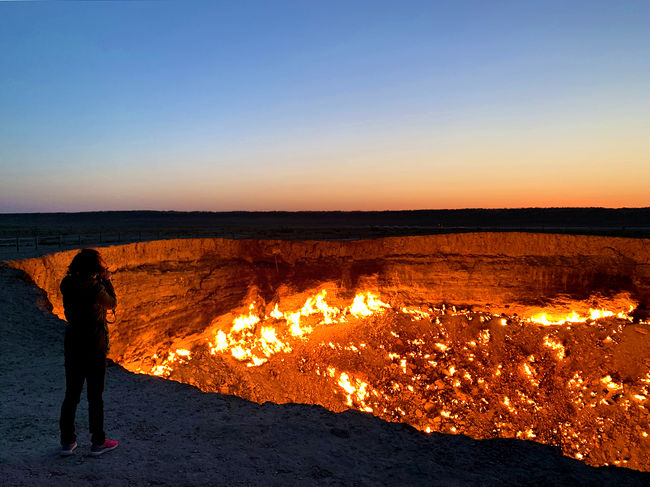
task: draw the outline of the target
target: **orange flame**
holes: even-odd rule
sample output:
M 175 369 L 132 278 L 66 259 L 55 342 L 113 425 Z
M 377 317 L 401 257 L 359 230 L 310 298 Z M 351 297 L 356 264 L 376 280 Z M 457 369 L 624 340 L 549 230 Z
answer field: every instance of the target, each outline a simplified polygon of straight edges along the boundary
M 596 309 L 590 308 L 588 316 L 582 315 L 573 310 L 569 315 L 549 317 L 546 313 L 540 313 L 529 318 L 528 321 L 546 326 L 563 325 L 569 323 L 584 323 L 590 321 L 595 321 L 604 318 L 616 316 L 618 318 L 630 321 L 633 319 L 628 315 L 634 310 L 634 305 L 630 305 L 627 310 L 623 310 L 618 312 L 601 309 Z
M 267 362 L 272 355 L 282 352 L 287 353 L 293 351 L 288 341 L 291 338 L 305 339 L 317 325 L 341 323 L 346 321 L 345 315 L 349 313 L 356 317 L 367 317 L 391 307 L 386 303 L 382 302 L 379 297 L 371 292 L 360 293 L 355 296 L 352 303 L 349 307 L 342 309 L 331 306 L 326 302 L 327 291 L 323 289 L 318 293 L 308 298 L 300 310 L 282 313 L 277 303 L 269 316 L 275 320 L 280 322 L 277 327 L 266 323 L 267 317 L 262 317 L 254 312 L 254 303 L 250 305 L 250 314 L 235 317 L 228 333 L 221 330 L 216 331 L 213 340 L 209 341 L 210 354 L 229 352 L 237 360 L 247 362 L 247 366 L 257 366 Z M 321 319 L 317 323 L 312 319 L 306 324 L 302 318 L 321 315 Z

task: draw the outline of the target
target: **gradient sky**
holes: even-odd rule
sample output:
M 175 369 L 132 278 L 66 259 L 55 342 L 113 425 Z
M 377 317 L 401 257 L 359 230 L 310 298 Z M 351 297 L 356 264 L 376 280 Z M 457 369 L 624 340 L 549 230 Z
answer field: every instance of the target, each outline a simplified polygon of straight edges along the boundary
M 106 210 L 111 209 L 238 210 L 360 210 L 489 207 L 575 206 L 650 207 L 650 1 L 637 1 L 313 1 L 294 2 L 184 1 L 0 2 L 0 212 Z

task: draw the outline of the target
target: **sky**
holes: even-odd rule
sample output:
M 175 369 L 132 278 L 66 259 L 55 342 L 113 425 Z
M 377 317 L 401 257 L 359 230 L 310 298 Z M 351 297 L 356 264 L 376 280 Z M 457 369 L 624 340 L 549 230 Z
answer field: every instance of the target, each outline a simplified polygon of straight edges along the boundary
M 0 2 L 0 213 L 111 210 L 372 210 L 594 206 L 605 207 L 650 207 L 650 3 L 646 1 L 356 1 L 159 1 L 84 1 Z

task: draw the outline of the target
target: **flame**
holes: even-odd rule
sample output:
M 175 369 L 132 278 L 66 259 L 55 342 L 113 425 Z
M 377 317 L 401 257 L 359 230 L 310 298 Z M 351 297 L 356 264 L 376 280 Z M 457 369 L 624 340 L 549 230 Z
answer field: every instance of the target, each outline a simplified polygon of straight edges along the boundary
M 377 296 L 369 292 L 356 295 L 349 309 L 351 313 L 356 317 L 367 317 L 381 311 L 386 308 L 390 308 L 390 305 L 379 300 Z
M 356 401 L 359 409 L 368 412 L 373 412 L 372 408 L 368 406 L 365 402 L 369 395 L 369 391 L 370 387 L 368 383 L 356 378 L 352 378 L 346 373 L 344 372 L 339 375 L 338 385 L 344 390 L 347 395 L 346 404 L 351 407 L 354 407 Z M 335 370 L 333 370 L 333 374 L 336 374 Z
M 228 338 L 225 333 L 220 329 L 215 336 L 215 345 L 210 347 L 210 353 L 214 355 L 217 352 L 221 352 L 227 349 L 229 345 Z
M 260 344 L 267 357 L 275 353 L 282 352 L 291 352 L 292 350 L 290 346 L 278 339 L 276 334 L 276 330 L 272 327 L 265 327 L 261 329 L 261 333 Z
M 411 314 L 413 319 L 418 320 L 426 319 L 432 317 L 430 312 L 423 311 L 419 308 L 415 307 L 402 307 L 401 311 L 405 314 Z
M 168 377 L 174 369 L 172 366 L 175 362 L 183 362 L 188 361 L 191 357 L 191 352 L 186 349 L 176 349 L 175 351 L 169 352 L 167 358 L 162 361 L 162 363 L 155 366 L 151 369 L 150 373 L 157 376 L 164 377 Z M 156 358 L 156 355 L 153 356 Z
M 279 307 L 277 302 L 274 309 L 270 314 L 270 316 L 278 320 L 283 318 L 283 314 L 279 311 Z
M 260 321 L 259 317 L 251 313 L 251 314 L 244 316 L 239 316 L 233 320 L 233 325 L 231 329 L 231 333 L 237 333 L 245 330 L 254 328 L 255 325 Z
M 340 310 L 334 307 L 331 307 L 325 302 L 326 290 L 322 290 L 316 297 L 308 298 L 300 312 L 301 315 L 306 316 L 320 313 L 324 316 L 320 324 L 329 324 L 333 323 L 334 317 L 340 313 Z
M 544 345 L 552 349 L 556 352 L 556 357 L 560 360 L 564 359 L 566 355 L 565 347 L 559 342 L 554 340 L 548 335 L 544 337 Z
M 281 312 L 278 302 L 268 316 L 281 323 L 276 326 L 267 323 L 267 316 L 262 317 L 255 312 L 255 302 L 249 306 L 249 313 L 235 317 L 228 333 L 218 329 L 213 335 L 213 339 L 208 341 L 210 353 L 214 355 L 227 352 L 237 360 L 247 362 L 246 366 L 257 366 L 266 363 L 271 356 L 278 353 L 289 353 L 293 350 L 288 341 L 295 338 L 306 339 L 316 326 L 342 323 L 346 321 L 345 315 L 349 313 L 356 317 L 368 317 L 387 309 L 390 305 L 380 300 L 376 293 L 366 292 L 357 294 L 349 307 L 341 309 L 330 305 L 326 302 L 327 291 L 324 289 L 316 294 L 307 298 L 304 304 L 298 311 Z M 304 318 L 312 317 L 320 314 L 320 319 L 315 320 L 311 318 L 305 323 Z
M 317 314 L 322 314 L 323 318 L 318 324 L 331 324 L 335 322 L 335 318 L 341 314 L 341 310 L 330 306 L 325 302 L 326 290 L 322 290 L 320 293 L 307 299 L 301 310 L 294 312 L 282 314 L 279 310 L 277 304 L 274 311 L 276 319 L 284 319 L 290 327 L 291 336 L 301 336 L 313 332 L 313 327 L 299 324 L 301 316 L 305 317 Z M 344 317 L 340 317 L 338 321 L 344 321 Z
M 610 375 L 608 375 L 604 377 L 599 381 L 610 391 L 619 391 L 623 390 L 623 385 L 618 383 L 614 382 Z
M 320 345 L 327 354 L 318 358 L 343 356 L 344 360 L 335 359 L 336 368 L 326 363 L 300 362 L 300 373 L 312 373 L 336 405 L 368 412 L 391 421 L 404 421 L 427 433 L 435 431 L 468 433 L 465 412 L 473 405 L 483 408 L 496 408 L 500 411 L 493 424 L 497 435 L 548 442 L 548 433 L 530 419 L 544 408 L 537 391 L 550 366 L 567 357 L 572 342 L 556 330 L 535 328 L 536 343 L 548 348 L 500 365 L 486 359 L 491 342 L 499 343 L 502 333 L 516 333 L 520 325 L 531 323 L 545 326 L 587 322 L 614 317 L 629 321 L 627 313 L 590 308 L 587 314 L 574 311 L 562 316 L 543 313 L 528 319 L 472 312 L 470 320 L 478 318 L 482 324 L 460 341 L 444 331 L 444 315 L 467 315 L 471 311 L 444 305 L 439 309 L 432 307 L 401 307 L 393 312 L 406 315 L 408 321 L 390 319 L 386 323 L 396 322 L 403 327 L 383 330 L 386 339 L 374 350 L 378 343 L 339 342 L 335 335 L 320 334 Z M 207 344 L 210 355 L 237 362 L 246 367 L 258 367 L 268 363 L 276 355 L 301 350 L 302 344 L 320 326 L 332 326 L 374 316 L 393 308 L 376 294 L 364 291 L 336 307 L 323 288 L 289 309 L 281 309 L 281 302 L 273 302 L 265 310 L 254 302 L 242 308 L 239 315 L 231 315 L 225 328 L 222 321 L 191 342 L 196 346 Z M 650 398 L 650 372 L 638 380 L 643 384 L 619 383 L 603 372 L 585 381 L 578 372 L 564 382 L 577 408 L 610 406 L 617 401 L 625 408 L 635 407 L 644 410 Z M 175 369 L 201 353 L 180 340 L 167 355 L 153 356 L 154 362 L 137 371 L 169 378 Z M 379 352 L 397 374 L 386 375 L 390 380 L 359 371 L 358 365 L 369 352 Z M 589 448 L 577 438 L 565 436 L 566 444 L 571 446 L 571 455 L 589 459 Z M 524 380 L 525 389 L 519 390 L 503 386 L 512 379 Z M 404 323 L 413 323 L 415 333 L 410 334 Z M 476 359 L 479 367 L 467 370 L 468 364 Z M 648 432 L 638 430 L 639 439 L 648 437 Z M 436 333 L 418 333 L 430 326 Z M 374 338 L 359 334 L 358 338 L 365 340 Z M 566 360 L 561 367 L 569 367 L 572 361 Z M 516 418 L 520 418 L 516 428 L 511 427 Z M 617 331 L 613 328 L 607 332 L 614 336 Z M 398 347 L 389 344 L 393 337 Z M 294 364 L 293 359 L 287 359 L 287 364 Z M 419 406 L 417 400 L 424 397 Z
M 616 316 L 617 318 L 632 321 L 632 319 L 628 314 L 633 311 L 635 305 L 629 305 L 626 310 L 623 310 L 618 312 L 607 310 L 590 308 L 587 316 L 582 315 L 575 311 L 573 311 L 567 315 L 561 316 L 550 317 L 545 313 L 540 313 L 529 318 L 528 321 L 546 326 L 550 326 L 563 325 L 569 323 L 584 323 L 590 321 L 595 321 L 604 318 L 612 317 Z

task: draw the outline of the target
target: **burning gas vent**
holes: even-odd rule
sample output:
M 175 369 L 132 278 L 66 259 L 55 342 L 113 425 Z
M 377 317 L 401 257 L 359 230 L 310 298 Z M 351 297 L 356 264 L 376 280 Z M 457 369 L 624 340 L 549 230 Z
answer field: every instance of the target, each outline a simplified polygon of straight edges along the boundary
M 633 357 L 636 341 L 646 335 L 648 324 L 633 325 L 628 313 L 634 305 L 618 310 L 592 309 L 586 317 L 574 312 L 564 317 L 535 316 L 527 319 L 443 306 L 394 308 L 369 291 L 357 294 L 345 308 L 333 305 L 325 289 L 308 298 L 300 309 L 284 311 L 276 302 L 268 311 L 257 302 L 251 303 L 247 313 L 235 317 L 227 327 L 217 318 L 204 334 L 173 343 L 171 350 L 165 347 L 123 363 L 128 369 L 193 384 L 205 391 L 235 394 L 259 402 L 298 402 L 319 404 L 336 411 L 352 408 L 370 413 L 387 420 L 405 422 L 425 432 L 463 433 L 476 438 L 511 437 L 558 445 L 567 454 L 599 465 L 611 464 L 645 468 L 648 460 L 644 445 L 650 430 L 647 420 L 650 373 L 640 374 L 633 365 L 621 367 L 621 362 L 648 360 L 642 356 Z
M 190 383 L 205 391 L 233 394 L 255 401 L 316 403 L 335 411 L 354 408 L 387 420 L 407 423 L 424 432 L 440 431 L 482 438 L 519 438 L 560 446 L 566 454 L 595 465 L 612 464 L 650 471 L 650 427 L 647 408 L 650 402 L 650 328 L 644 307 L 647 303 L 650 251 L 642 240 L 514 234 L 469 234 L 353 242 L 272 242 L 212 240 L 155 242 L 103 249 L 106 260 L 114 267 L 115 285 L 121 298 L 117 321 L 111 333 L 112 357 L 129 370 Z M 73 252 L 15 263 L 47 290 L 57 315 L 63 315 L 56 288 Z

